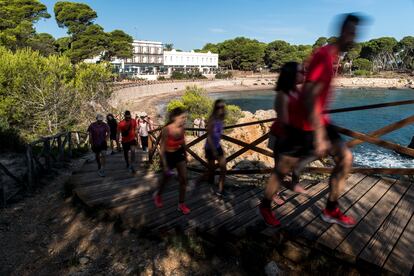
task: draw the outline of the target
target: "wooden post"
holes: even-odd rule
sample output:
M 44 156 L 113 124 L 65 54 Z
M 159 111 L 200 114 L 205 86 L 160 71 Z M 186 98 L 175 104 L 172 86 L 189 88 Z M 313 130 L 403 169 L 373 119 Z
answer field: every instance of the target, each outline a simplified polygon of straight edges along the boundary
M 68 154 L 69 158 L 72 158 L 72 133 L 70 130 L 67 134 L 68 148 Z
M 26 154 L 27 172 L 27 181 L 26 188 L 29 190 L 31 190 L 33 186 L 33 182 L 34 178 L 33 171 L 32 152 L 32 150 L 31 145 L 28 145 L 26 149 Z
M 58 135 L 57 139 L 58 151 L 58 155 L 57 159 L 58 161 L 62 161 L 63 159 L 63 152 L 62 139 L 62 135 Z
M 50 138 L 45 138 L 44 143 L 44 151 L 45 159 L 46 171 L 49 172 L 50 172 L 51 166 L 51 155 L 50 142 Z

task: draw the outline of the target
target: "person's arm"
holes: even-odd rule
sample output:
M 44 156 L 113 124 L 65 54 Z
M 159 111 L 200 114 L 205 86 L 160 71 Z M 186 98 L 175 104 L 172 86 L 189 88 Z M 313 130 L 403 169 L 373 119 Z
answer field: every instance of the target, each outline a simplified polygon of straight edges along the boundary
M 283 124 L 287 124 L 289 119 L 288 116 L 288 104 L 289 98 L 287 94 L 281 91 L 280 90 L 277 94 L 275 103 L 274 104 L 274 108 L 276 112 L 278 121 Z
M 314 141 L 315 153 L 318 155 L 323 155 L 326 151 L 328 147 L 326 137 L 326 131 L 322 124 L 322 111 L 318 109 L 316 105 L 316 101 L 323 88 L 323 84 L 316 82 L 309 82 L 305 84 L 304 89 L 305 97 L 304 102 L 306 110 L 311 126 L 314 131 Z
M 108 142 L 109 140 L 110 132 L 110 128 L 108 124 L 106 124 L 106 134 L 105 141 Z
M 168 169 L 168 167 L 165 156 L 166 146 L 166 144 L 168 133 L 167 127 L 164 127 L 161 132 L 160 149 L 160 155 L 163 166 L 164 171 L 167 171 Z
M 210 148 L 212 151 L 214 157 L 216 157 L 218 154 L 217 149 L 215 147 L 213 139 L 214 127 L 213 120 L 209 120 L 209 121 L 207 125 L 207 143 L 209 144 Z

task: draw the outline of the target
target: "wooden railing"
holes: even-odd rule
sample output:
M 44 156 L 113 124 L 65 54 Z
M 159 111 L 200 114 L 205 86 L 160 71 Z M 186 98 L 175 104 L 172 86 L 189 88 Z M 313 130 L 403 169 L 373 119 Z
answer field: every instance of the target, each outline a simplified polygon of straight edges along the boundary
M 54 167 L 59 167 L 66 161 L 67 161 L 73 157 L 75 152 L 87 151 L 88 147 L 88 134 L 84 132 L 74 131 L 70 131 L 57 134 L 53 136 L 45 137 L 26 145 L 25 159 L 27 171 L 23 177 L 19 177 L 13 174 L 7 167 L 0 163 L 0 169 L 4 174 L 12 179 L 18 188 L 17 192 L 24 190 L 31 191 L 38 183 L 41 176 L 50 173 Z M 1 183 L 2 196 L 0 200 L 2 201 L 3 205 L 7 202 L 7 200 L 16 194 L 16 192 L 12 194 L 7 193 L 7 186 Z
M 367 134 L 351 130 L 340 126 L 336 126 L 339 133 L 354 139 L 346 143 L 351 148 L 362 143 L 368 143 L 397 152 L 406 156 L 414 157 L 414 149 L 409 148 L 401 145 L 380 139 L 379 137 L 414 123 L 414 115 L 411 116 Z M 257 146 L 269 138 L 269 132 L 249 143 L 232 137 L 225 134 L 221 138 L 242 148 L 226 157 L 226 161 L 230 162 L 248 151 L 253 151 L 268 157 L 273 157 L 273 153 L 269 149 L 265 149 Z M 374 174 L 397 175 L 414 175 L 414 168 L 384 168 L 362 167 L 353 167 L 351 171 L 355 173 Z M 395 106 L 414 104 L 414 100 L 401 101 L 361 106 L 328 110 L 326 113 L 339 113 Z M 188 166 L 189 171 L 202 172 L 207 169 L 207 162 L 201 157 L 196 154 L 192 149 L 195 145 L 207 138 L 207 133 L 186 144 L 186 152 L 201 164 L 202 168 L 192 166 Z M 150 133 L 152 144 L 149 155 L 150 163 L 155 155 L 159 154 L 160 133 L 163 128 L 158 128 Z M 227 174 L 267 174 L 273 171 L 272 167 L 265 169 L 232 169 L 227 171 Z M 228 126 L 225 127 L 225 130 L 260 124 L 269 124 L 276 119 L 269 119 Z M 333 168 L 329 167 L 308 167 L 303 171 L 314 173 L 327 173 L 331 172 Z M 193 128 L 186 128 L 186 131 L 206 131 L 205 129 Z M 220 172 L 216 171 L 217 175 Z

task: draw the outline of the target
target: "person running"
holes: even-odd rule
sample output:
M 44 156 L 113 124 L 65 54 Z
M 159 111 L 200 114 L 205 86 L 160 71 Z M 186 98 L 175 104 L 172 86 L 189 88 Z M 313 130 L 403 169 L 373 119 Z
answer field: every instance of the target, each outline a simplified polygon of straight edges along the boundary
M 151 129 L 151 125 L 148 119 L 147 120 L 147 115 L 146 113 L 142 113 L 139 120 L 138 127 L 138 132 L 140 137 L 141 145 L 143 151 L 146 152 L 148 151 L 148 138 L 149 132 Z
M 324 112 L 327 108 L 328 100 L 332 94 L 332 82 L 335 70 L 334 66 L 337 62 L 340 53 L 347 51 L 353 45 L 357 27 L 361 19 L 353 14 L 347 14 L 343 21 L 338 39 L 333 43 L 322 47 L 314 52 L 309 65 L 303 89 L 299 92 L 298 99 L 289 108 L 289 124 L 294 127 L 289 130 L 283 143 L 279 146 L 278 155 L 278 161 L 275 172 L 276 177 L 274 182 L 269 182 L 265 189 L 264 196 L 259 206 L 259 210 L 265 222 L 271 226 L 277 226 L 281 224 L 271 209 L 271 201 L 283 178 L 299 161 L 300 157 L 314 155 L 321 157 L 328 154 L 334 157 L 335 166 L 329 180 L 330 190 L 326 206 L 322 211 L 321 218 L 328 223 L 335 223 L 348 228 L 355 226 L 356 222 L 352 217 L 344 215 L 339 208 L 338 199 L 344 187 L 346 178 L 352 166 L 352 154 L 343 141 L 334 126 L 330 125 L 330 119 Z
M 118 125 L 117 121 L 113 115 L 114 114 L 108 114 L 106 118 L 107 118 L 107 123 L 110 129 L 110 141 L 109 141 L 112 155 L 115 154 L 114 148 L 114 144 L 115 142 L 118 151 L 120 151 L 120 144 L 118 139 L 117 141 L 117 129 Z
M 104 178 L 105 174 L 104 168 L 105 166 L 105 155 L 104 153 L 107 149 L 107 141 L 110 133 L 110 129 L 108 125 L 104 121 L 103 123 L 104 116 L 99 113 L 96 117 L 96 121 L 89 125 L 87 132 L 89 133 L 89 141 L 91 145 L 92 150 L 95 154 L 96 161 L 98 165 L 98 175 Z
M 172 175 L 172 170 L 177 168 L 179 182 L 180 186 L 179 191 L 179 201 L 177 210 L 185 215 L 190 213 L 190 210 L 184 202 L 185 198 L 187 183 L 187 169 L 186 160 L 187 158 L 185 148 L 185 131 L 184 127 L 186 122 L 187 116 L 186 111 L 179 107 L 172 110 L 169 115 L 169 123 L 163 128 L 161 136 L 160 148 L 164 173 L 160 181 L 158 190 L 154 194 L 154 202 L 157 208 L 161 208 L 163 206 L 162 195 L 165 187 Z
M 212 112 L 208 120 L 207 125 L 207 137 L 205 145 L 205 155 L 208 162 L 208 171 L 197 180 L 195 184 L 208 180 L 214 184 L 214 175 L 216 166 L 215 162 L 217 161 L 220 169 L 220 174 L 218 186 L 217 190 L 215 192 L 216 195 L 222 198 L 227 198 L 227 194 L 224 190 L 224 186 L 226 171 L 226 159 L 220 142 L 224 127 L 224 121 L 226 113 L 226 106 L 224 100 L 218 98 L 214 103 Z
M 137 143 L 137 124 L 136 120 L 132 119 L 130 111 L 125 111 L 124 115 L 124 119 L 118 124 L 117 133 L 117 140 L 119 141 L 121 135 L 122 137 L 122 146 L 127 169 L 132 173 L 136 172 L 132 164 L 135 162 L 135 154 Z
M 296 62 L 288 62 L 282 66 L 280 74 L 277 82 L 276 89 L 277 95 L 275 99 L 274 107 L 277 115 L 277 120 L 271 125 L 271 134 L 275 140 L 271 146 L 274 154 L 275 169 L 278 161 L 277 158 L 278 156 L 277 151 L 279 146 L 286 137 L 286 129 L 289 128 L 289 104 L 297 100 L 299 87 L 304 81 L 304 67 Z M 303 193 L 306 191 L 299 185 L 299 179 L 300 171 L 303 167 L 298 170 L 294 170 L 292 174 L 292 181 L 287 187 L 293 191 L 299 193 Z M 277 205 L 282 205 L 284 202 L 283 196 L 278 192 L 273 196 L 273 200 Z M 272 173 L 269 182 L 274 182 L 276 177 L 275 173 Z M 285 180 L 283 184 L 287 184 Z M 275 185 L 271 183 L 267 185 Z

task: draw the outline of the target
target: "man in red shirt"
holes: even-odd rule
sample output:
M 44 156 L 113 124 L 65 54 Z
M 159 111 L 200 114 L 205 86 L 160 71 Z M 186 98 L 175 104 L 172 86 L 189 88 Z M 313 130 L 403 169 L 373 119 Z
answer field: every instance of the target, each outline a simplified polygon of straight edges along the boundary
M 89 137 L 89 141 L 91 145 L 92 150 L 95 154 L 97 165 L 98 163 L 98 175 L 104 178 L 105 174 L 104 170 L 105 164 L 105 155 L 104 153 L 107 149 L 107 142 L 110 132 L 109 126 L 103 121 L 104 117 L 100 113 L 96 117 L 96 122 L 92 123 L 88 128 Z
M 117 133 L 117 141 L 122 135 L 122 144 L 124 155 L 125 160 L 127 168 L 129 169 L 131 173 L 134 173 L 135 171 L 133 164 L 135 161 L 135 153 L 137 145 L 137 123 L 135 119 L 132 119 L 130 111 L 125 111 L 124 115 L 124 119 L 118 124 Z M 131 153 L 129 158 L 129 152 Z
M 337 201 L 343 189 L 347 175 L 352 167 L 352 153 L 346 146 L 334 126 L 330 125 L 329 115 L 323 113 L 327 110 L 328 103 L 332 93 L 332 81 L 334 77 L 335 67 L 338 62 L 340 54 L 346 52 L 353 46 L 357 27 L 361 19 L 353 14 L 348 14 L 343 21 L 338 39 L 335 43 L 324 46 L 315 51 L 310 61 L 304 87 L 299 93 L 298 99 L 289 103 L 289 124 L 288 137 L 278 150 L 279 158 L 275 173 L 278 179 L 273 185 L 267 185 L 264 197 L 259 207 L 261 213 L 266 223 L 272 226 L 279 226 L 280 222 L 271 211 L 270 203 L 273 195 L 277 192 L 281 179 L 297 165 L 299 160 L 307 159 L 311 156 L 323 157 L 328 154 L 333 156 L 336 165 L 329 180 L 330 192 L 326 207 L 323 211 L 321 216 L 324 221 L 331 223 L 336 223 L 344 227 L 353 227 L 356 223 L 354 219 L 345 215 L 340 211 Z

